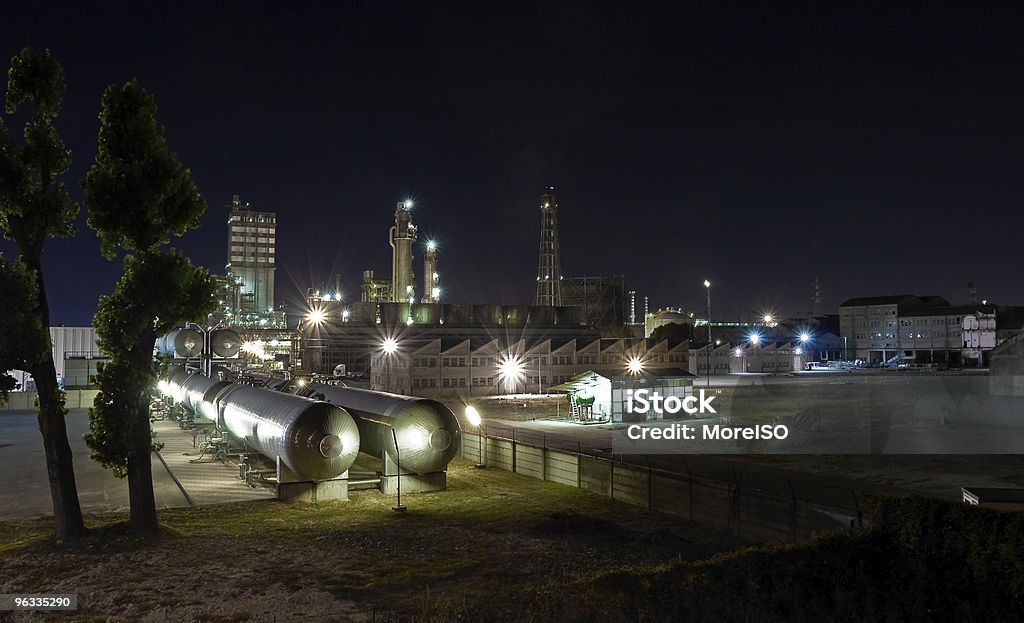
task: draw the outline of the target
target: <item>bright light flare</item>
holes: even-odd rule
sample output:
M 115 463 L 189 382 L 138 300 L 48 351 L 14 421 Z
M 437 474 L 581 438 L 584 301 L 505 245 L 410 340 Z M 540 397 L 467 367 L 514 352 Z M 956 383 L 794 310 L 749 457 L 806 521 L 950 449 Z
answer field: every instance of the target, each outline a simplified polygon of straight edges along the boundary
M 511 393 L 515 391 L 519 384 L 525 381 L 526 376 L 524 362 L 520 356 L 505 355 L 500 361 L 498 365 L 498 376 L 507 391 Z
M 749 339 L 750 343 L 756 346 L 761 343 L 761 335 L 757 332 L 749 334 Z
M 481 417 L 478 410 L 472 405 L 467 405 L 465 409 L 465 415 L 467 419 L 471 426 L 475 427 L 479 427 L 482 421 Z
M 390 355 L 395 353 L 398 349 L 398 343 L 393 337 L 389 337 L 384 339 L 381 345 L 381 347 L 384 353 Z
M 638 357 L 635 356 L 630 358 L 627 364 L 627 368 L 630 374 L 640 374 L 643 370 L 644 366 L 642 360 Z
M 306 315 L 306 320 L 311 324 L 318 327 L 324 323 L 327 315 L 324 309 L 320 307 L 316 307 L 309 310 Z
M 799 339 L 801 343 L 805 343 L 809 341 L 810 339 L 810 334 L 806 332 L 802 332 L 799 336 Z
M 705 279 L 703 282 L 704 287 L 709 288 L 710 288 L 711 283 L 709 280 Z
M 428 252 L 434 252 L 436 249 L 436 245 L 435 241 L 431 240 L 430 239 L 427 243 L 427 248 Z

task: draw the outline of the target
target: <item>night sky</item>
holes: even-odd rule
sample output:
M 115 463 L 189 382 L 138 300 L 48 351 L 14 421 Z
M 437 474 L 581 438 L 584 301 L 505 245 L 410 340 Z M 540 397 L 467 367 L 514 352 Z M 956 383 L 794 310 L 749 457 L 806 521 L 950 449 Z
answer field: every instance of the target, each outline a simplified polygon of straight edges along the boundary
M 692 2 L 655 4 L 571 2 L 363 2 L 324 3 L 211 3 L 212 8 L 178 2 L 146 7 L 93 2 L 58 8 L 10 2 L 0 18 L 0 58 L 9 59 L 23 46 L 50 49 L 64 67 L 68 89 L 58 128 L 75 159 L 66 183 L 80 201 L 80 181 L 95 155 L 100 94 L 107 85 L 135 78 L 155 96 L 171 148 L 192 172 L 209 205 L 202 227 L 176 242 L 195 262 L 222 273 L 226 257 L 226 208 L 235 192 L 255 208 L 278 212 L 278 298 L 300 307 L 304 290 L 342 275 L 345 298 L 356 299 L 362 269 L 391 274 L 387 234 L 396 201 L 412 196 L 421 236 L 415 264 L 419 281 L 424 239 L 437 238 L 445 302 L 531 303 L 534 295 L 542 188 L 557 186 L 564 275 L 625 274 L 627 288 L 649 296 L 652 308 L 674 305 L 704 308 L 703 279 L 711 279 L 716 310 L 806 312 L 815 275 L 823 282 L 826 312 L 849 297 L 899 293 L 938 294 L 965 304 L 967 280 L 976 282 L 980 299 L 1024 305 L 1018 239 L 1024 221 L 1020 192 L 1024 143 L 1021 16 L 1012 9 L 946 9 L 926 3 L 880 3 L 876 6 L 768 8 L 761 3 Z M 44 256 L 54 324 L 89 325 L 99 294 L 111 292 L 122 265 L 102 259 L 82 211 L 78 238 L 50 242 Z

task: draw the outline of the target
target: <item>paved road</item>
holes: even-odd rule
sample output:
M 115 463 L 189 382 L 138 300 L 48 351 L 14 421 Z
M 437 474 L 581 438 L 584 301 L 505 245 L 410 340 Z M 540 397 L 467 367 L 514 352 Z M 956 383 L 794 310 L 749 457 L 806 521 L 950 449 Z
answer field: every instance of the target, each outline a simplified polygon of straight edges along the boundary
M 190 463 L 196 454 L 192 447 L 192 436 L 170 422 L 155 422 L 156 439 L 165 444 L 162 454 L 167 464 L 166 469 L 157 454 L 153 454 L 153 479 L 157 508 L 188 507 L 191 501 L 197 505 L 269 498 L 274 493 L 266 489 L 251 489 L 237 478 L 237 468 L 219 463 Z M 0 489 L 0 520 L 34 517 L 53 514 L 41 438 L 35 412 L 11 411 L 0 413 L 0 472 L 3 476 L 3 485 Z M 91 459 L 82 437 L 88 429 L 87 409 L 74 409 L 67 416 L 68 435 L 74 457 L 75 473 L 80 501 L 85 512 L 99 512 L 127 510 L 129 502 L 127 481 L 118 479 Z M 168 468 L 173 472 L 181 486 L 173 480 Z M 181 491 L 182 486 L 189 493 L 188 497 Z
M 52 508 L 42 443 L 35 412 L 15 411 L 1 411 L 0 416 L 0 472 L 3 476 L 3 485 L 0 489 L 0 520 L 52 515 Z M 80 501 L 85 512 L 100 512 L 128 509 L 128 481 L 118 479 L 89 458 L 89 452 L 82 437 L 88 430 L 88 414 L 86 409 L 72 409 L 67 417 L 68 436 L 74 458 L 75 473 Z M 158 459 L 154 456 L 153 473 L 157 508 L 187 506 L 187 501 Z

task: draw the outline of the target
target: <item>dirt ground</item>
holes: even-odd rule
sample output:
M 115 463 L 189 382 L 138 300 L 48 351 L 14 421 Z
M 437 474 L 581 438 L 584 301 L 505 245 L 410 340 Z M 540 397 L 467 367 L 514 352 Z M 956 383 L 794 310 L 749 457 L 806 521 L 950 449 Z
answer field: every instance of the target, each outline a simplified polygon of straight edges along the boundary
M 374 491 L 354 492 L 351 501 L 293 505 L 269 501 L 161 511 L 163 533 L 158 540 L 141 540 L 125 534 L 122 515 L 91 516 L 93 532 L 85 541 L 60 548 L 48 536 L 48 520 L 27 520 L 0 524 L 0 593 L 77 593 L 80 610 L 67 613 L 0 613 L 0 620 L 23 621 L 339 621 L 456 620 L 514 620 L 533 600 L 554 599 L 559 586 L 581 580 L 600 571 L 666 562 L 675 558 L 698 560 L 742 545 L 732 537 L 566 487 L 493 469 L 477 470 L 461 459 L 451 464 L 448 492 L 404 496 L 407 513 L 393 513 L 394 500 Z

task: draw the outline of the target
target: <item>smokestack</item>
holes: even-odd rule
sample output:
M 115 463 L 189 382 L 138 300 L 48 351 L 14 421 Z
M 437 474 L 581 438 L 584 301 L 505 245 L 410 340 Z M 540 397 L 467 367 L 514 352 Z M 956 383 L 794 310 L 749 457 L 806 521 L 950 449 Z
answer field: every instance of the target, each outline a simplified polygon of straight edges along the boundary
M 411 303 L 415 301 L 415 278 L 412 264 L 413 260 L 412 247 L 417 235 L 417 227 L 412 223 L 410 210 L 412 206 L 412 201 L 397 202 L 395 213 L 395 223 L 389 230 L 389 241 L 393 251 L 392 273 L 392 302 L 407 302 Z
M 645 322 L 649 312 L 649 297 L 645 295 L 644 300 L 644 314 Z
M 436 244 L 432 241 L 428 241 L 426 251 L 424 257 L 423 289 L 424 295 L 422 299 L 422 303 L 438 303 L 440 296 L 438 265 Z
M 629 320 L 630 324 L 636 324 L 636 291 L 634 290 L 629 291 L 630 303 L 630 311 Z

